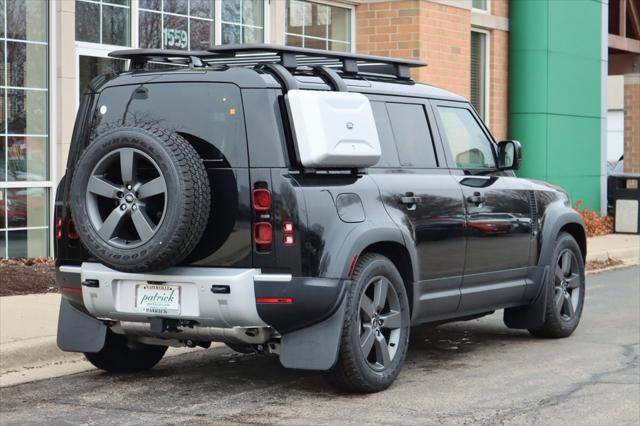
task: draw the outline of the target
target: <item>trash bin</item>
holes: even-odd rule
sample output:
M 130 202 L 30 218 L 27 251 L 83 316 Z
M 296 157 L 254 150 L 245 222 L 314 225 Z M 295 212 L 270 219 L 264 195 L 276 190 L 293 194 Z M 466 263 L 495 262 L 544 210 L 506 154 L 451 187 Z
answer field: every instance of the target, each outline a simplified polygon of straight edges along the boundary
M 614 232 L 620 233 L 640 234 L 640 174 L 619 174 L 608 176 L 612 181 L 609 187 L 610 194 L 608 196 L 612 198 L 614 206 Z

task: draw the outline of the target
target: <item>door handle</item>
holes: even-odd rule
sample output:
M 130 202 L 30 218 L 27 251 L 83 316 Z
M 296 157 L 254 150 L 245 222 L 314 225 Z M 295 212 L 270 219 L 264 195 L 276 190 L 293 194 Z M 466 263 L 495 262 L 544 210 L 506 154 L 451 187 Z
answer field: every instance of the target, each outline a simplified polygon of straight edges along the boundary
M 478 206 L 483 203 L 486 202 L 486 197 L 479 192 L 474 192 L 474 194 L 470 196 L 467 197 L 467 201 Z
M 413 192 L 406 192 L 405 195 L 400 197 L 400 203 L 407 206 L 408 210 L 415 210 L 416 208 L 417 203 L 421 202 L 421 197 L 416 197 Z

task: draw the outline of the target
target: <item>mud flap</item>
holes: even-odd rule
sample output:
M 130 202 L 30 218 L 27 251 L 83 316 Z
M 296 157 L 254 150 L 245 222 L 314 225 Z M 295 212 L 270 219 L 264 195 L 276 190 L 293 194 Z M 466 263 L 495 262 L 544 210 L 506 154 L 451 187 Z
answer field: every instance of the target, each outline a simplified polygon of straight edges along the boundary
M 282 336 L 280 351 L 280 363 L 287 368 L 325 371 L 332 368 L 336 362 L 342 333 L 347 298 L 343 298 L 342 302 L 334 314 L 325 321 L 306 328 L 289 333 Z
M 503 319 L 506 326 L 513 329 L 536 329 L 543 326 L 545 319 L 545 315 L 548 293 L 549 267 L 545 267 L 542 277 L 542 282 L 537 297 L 530 305 L 505 309 Z
M 105 342 L 107 327 L 100 321 L 84 313 L 73 307 L 67 299 L 62 298 L 61 302 L 58 322 L 57 343 L 58 347 L 63 351 L 72 352 L 95 353 L 100 351 L 103 347 Z

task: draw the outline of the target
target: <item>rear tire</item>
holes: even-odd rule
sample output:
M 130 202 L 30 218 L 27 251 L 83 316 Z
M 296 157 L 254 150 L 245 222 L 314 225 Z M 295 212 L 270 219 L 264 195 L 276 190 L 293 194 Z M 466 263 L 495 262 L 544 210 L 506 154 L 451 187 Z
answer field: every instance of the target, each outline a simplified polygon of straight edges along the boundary
M 335 386 L 348 392 L 377 392 L 388 388 L 398 375 L 405 359 L 408 347 L 410 318 L 409 305 L 403 280 L 397 269 L 389 259 L 379 254 L 364 254 L 359 259 L 353 274 L 353 282 L 348 290 L 346 311 L 337 363 L 328 375 L 328 379 Z
M 133 373 L 148 370 L 154 367 L 162 358 L 167 350 L 166 346 L 147 345 L 135 342 L 129 342 L 125 335 L 116 334 L 108 330 L 105 340 L 105 344 L 102 350 L 96 353 L 86 353 L 84 354 L 88 361 L 96 367 L 110 373 Z
M 557 237 L 553 258 L 544 291 L 547 291 L 547 301 L 545 309 L 545 318 L 542 326 L 535 329 L 529 329 L 529 332 L 535 336 L 547 338 L 561 338 L 570 336 L 578 326 L 582 313 L 585 294 L 585 269 L 582 254 L 576 241 L 570 234 L 563 232 Z

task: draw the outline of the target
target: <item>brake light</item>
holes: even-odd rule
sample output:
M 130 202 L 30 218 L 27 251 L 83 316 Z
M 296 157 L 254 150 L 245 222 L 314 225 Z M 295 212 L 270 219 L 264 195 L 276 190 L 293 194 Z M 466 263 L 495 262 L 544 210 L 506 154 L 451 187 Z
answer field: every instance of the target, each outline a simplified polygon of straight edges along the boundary
M 254 239 L 256 244 L 262 246 L 271 245 L 273 238 L 273 232 L 272 225 L 268 222 L 259 222 L 254 225 Z
M 63 222 L 62 218 L 57 218 L 55 224 L 55 236 L 56 240 L 61 240 L 63 235 Z
M 253 207 L 256 211 L 261 212 L 265 212 L 271 210 L 272 203 L 271 192 L 267 189 L 263 188 L 253 189 Z
M 71 218 L 68 222 L 67 233 L 68 238 L 72 240 L 76 240 L 79 239 L 79 235 L 76 230 L 75 225 L 72 219 Z

